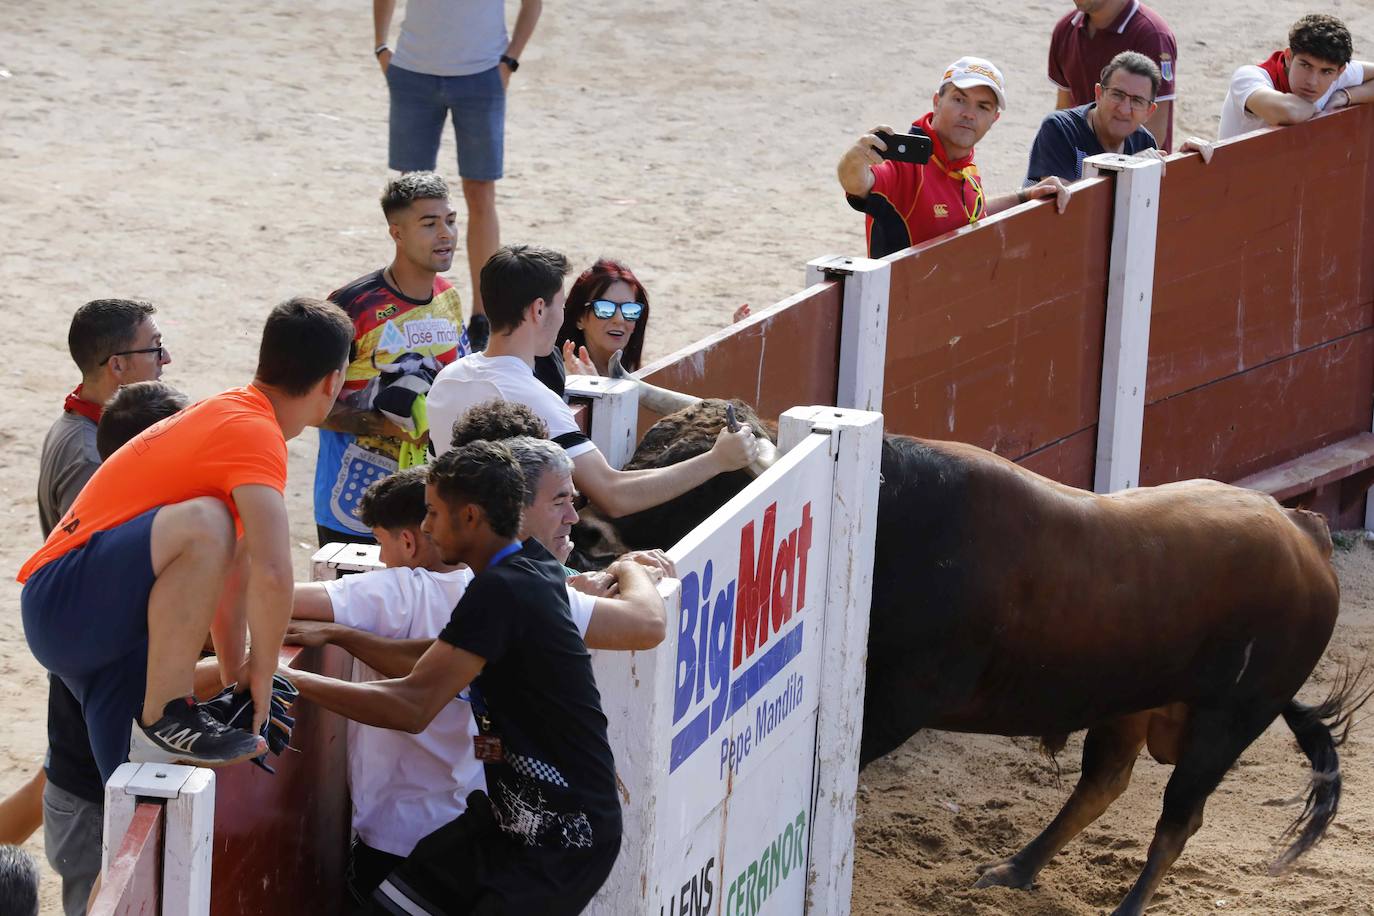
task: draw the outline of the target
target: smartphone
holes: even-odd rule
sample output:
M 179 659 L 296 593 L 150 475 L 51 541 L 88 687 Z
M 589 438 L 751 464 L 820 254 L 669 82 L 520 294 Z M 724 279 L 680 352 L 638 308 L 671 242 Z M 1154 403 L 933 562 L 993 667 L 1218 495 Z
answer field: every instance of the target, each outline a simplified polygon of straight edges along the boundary
M 874 135 L 885 142 L 887 150 L 876 150 L 882 158 L 890 160 L 915 164 L 923 164 L 928 161 L 932 152 L 932 143 L 929 137 L 921 134 L 888 134 L 884 132 L 879 132 Z

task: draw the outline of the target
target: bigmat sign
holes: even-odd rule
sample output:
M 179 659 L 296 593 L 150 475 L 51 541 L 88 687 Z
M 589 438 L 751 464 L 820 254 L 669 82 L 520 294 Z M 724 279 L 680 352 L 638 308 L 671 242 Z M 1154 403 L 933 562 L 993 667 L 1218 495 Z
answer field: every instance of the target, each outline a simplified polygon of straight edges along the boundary
M 831 565 L 837 437 L 828 433 L 803 437 L 764 475 L 671 550 L 680 581 L 665 643 L 650 653 L 597 653 L 596 667 L 625 795 L 626 833 L 621 859 L 593 911 L 683 916 L 801 913 L 806 909 L 817 783 L 817 743 Z

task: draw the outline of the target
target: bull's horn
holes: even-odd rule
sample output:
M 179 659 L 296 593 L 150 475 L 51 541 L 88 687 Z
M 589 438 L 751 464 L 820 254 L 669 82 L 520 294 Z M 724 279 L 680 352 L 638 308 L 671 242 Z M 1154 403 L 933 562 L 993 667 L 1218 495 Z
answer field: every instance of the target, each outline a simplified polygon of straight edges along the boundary
M 641 407 L 663 416 L 694 405 L 700 402 L 700 398 L 658 387 L 637 378 L 625 371 L 621 363 L 621 351 L 617 350 L 611 358 L 608 369 L 610 377 L 634 381 L 639 389 L 639 403 Z

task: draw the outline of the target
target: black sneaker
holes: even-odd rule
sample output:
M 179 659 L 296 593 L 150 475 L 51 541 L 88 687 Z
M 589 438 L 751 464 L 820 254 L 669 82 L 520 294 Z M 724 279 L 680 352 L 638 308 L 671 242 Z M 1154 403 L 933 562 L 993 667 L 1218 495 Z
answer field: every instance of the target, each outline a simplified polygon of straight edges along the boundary
M 129 762 L 181 763 L 211 767 L 223 766 L 251 758 L 262 753 L 261 739 L 243 730 L 226 726 L 207 713 L 191 696 L 173 700 L 165 706 L 162 717 L 153 725 L 144 726 L 135 718 L 131 733 Z

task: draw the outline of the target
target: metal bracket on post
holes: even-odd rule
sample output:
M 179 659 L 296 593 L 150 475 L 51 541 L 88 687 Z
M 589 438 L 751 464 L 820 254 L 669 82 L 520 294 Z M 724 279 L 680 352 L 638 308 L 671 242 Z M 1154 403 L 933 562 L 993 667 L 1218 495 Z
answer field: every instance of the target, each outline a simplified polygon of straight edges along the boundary
M 617 470 L 630 460 L 637 444 L 638 399 L 639 389 L 635 382 L 625 379 L 575 375 L 566 377 L 565 394 L 569 397 L 585 398 L 594 402 L 591 412 L 591 438 L 611 466 Z
M 830 279 L 839 279 L 843 285 L 839 371 L 836 406 L 873 411 L 882 410 L 883 385 L 887 331 L 887 310 L 890 293 L 890 263 L 884 260 L 826 255 L 808 262 L 806 280 L 808 286 Z
M 1097 174 L 1112 173 L 1115 179 L 1115 204 L 1110 259 L 1094 489 L 1102 494 L 1139 485 L 1159 204 L 1162 161 L 1104 153 L 1084 160 Z
M 813 810 L 807 883 L 807 911 L 842 916 L 850 911 L 854 859 L 854 827 L 877 516 L 883 426 L 881 413 L 818 407 L 796 407 L 783 413 L 779 423 L 779 449 L 788 450 L 814 433 L 829 434 L 835 459 L 825 623 L 821 634 L 823 658 L 817 726 Z

